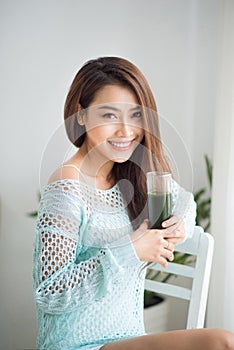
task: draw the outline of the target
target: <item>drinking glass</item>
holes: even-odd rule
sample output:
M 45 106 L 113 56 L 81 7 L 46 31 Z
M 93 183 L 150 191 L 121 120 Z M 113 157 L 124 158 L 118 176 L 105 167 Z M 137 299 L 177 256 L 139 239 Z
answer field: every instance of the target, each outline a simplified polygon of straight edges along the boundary
M 153 229 L 162 229 L 162 222 L 169 218 L 172 213 L 172 177 L 170 173 L 166 172 L 159 172 L 153 171 L 155 172 L 150 172 L 146 173 L 147 179 L 148 208 L 149 222 L 149 227 Z

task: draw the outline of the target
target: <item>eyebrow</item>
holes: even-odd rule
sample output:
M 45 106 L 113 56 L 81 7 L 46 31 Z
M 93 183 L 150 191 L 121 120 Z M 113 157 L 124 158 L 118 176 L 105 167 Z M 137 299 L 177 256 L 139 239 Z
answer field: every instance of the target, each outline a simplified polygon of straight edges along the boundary
M 116 111 L 121 112 L 121 110 L 115 107 L 108 105 L 104 105 L 97 108 L 100 109 L 108 109 Z M 141 108 L 141 106 L 138 106 L 131 108 L 130 111 L 140 110 Z

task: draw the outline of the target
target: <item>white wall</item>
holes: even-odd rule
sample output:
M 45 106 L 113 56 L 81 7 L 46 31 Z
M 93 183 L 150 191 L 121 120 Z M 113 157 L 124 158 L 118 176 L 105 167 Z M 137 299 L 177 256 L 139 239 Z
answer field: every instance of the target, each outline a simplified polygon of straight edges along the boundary
M 217 60 L 219 42 L 222 0 L 136 0 L 100 1 L 62 0 L 20 0 L 1 0 L 0 6 L 1 60 L 0 72 L 1 80 L 1 116 L 0 143 L 1 156 L 0 189 L 1 211 L 0 256 L 1 282 L 0 317 L 1 330 L 0 343 L 1 349 L 20 349 L 33 348 L 36 331 L 36 321 L 31 282 L 32 256 L 34 233 L 34 220 L 26 217 L 25 213 L 37 207 L 36 193 L 39 187 L 40 162 L 44 149 L 55 130 L 61 125 L 64 100 L 74 74 L 86 60 L 103 55 L 113 55 L 122 56 L 134 62 L 145 74 L 155 94 L 160 113 L 172 123 L 186 144 L 193 164 L 195 188 L 200 187 L 205 181 L 203 154 L 207 152 L 212 157 L 213 121 Z M 176 159 L 183 170 L 183 157 Z
M 212 232 L 215 242 L 215 248 L 213 260 L 213 268 L 211 277 L 209 301 L 207 311 L 207 326 L 212 327 L 221 327 L 234 332 L 234 280 L 233 276 L 234 256 L 234 195 L 234 180 L 233 176 L 234 170 L 234 42 L 233 38 L 234 30 L 234 4 L 233 0 L 225 0 L 223 11 L 224 22 L 222 36 L 223 36 L 222 45 L 220 49 L 221 66 L 218 84 L 219 88 L 219 95 L 217 101 L 217 110 L 215 124 L 214 151 L 213 164 L 214 164 L 213 179 L 212 204 L 211 216 L 212 220 Z

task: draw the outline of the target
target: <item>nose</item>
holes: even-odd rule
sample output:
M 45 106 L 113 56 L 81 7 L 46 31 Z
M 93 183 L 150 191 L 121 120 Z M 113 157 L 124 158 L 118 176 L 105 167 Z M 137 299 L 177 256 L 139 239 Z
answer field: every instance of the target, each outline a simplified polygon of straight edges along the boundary
M 116 132 L 116 135 L 119 137 L 128 137 L 132 136 L 134 132 L 133 133 L 133 129 L 132 126 L 127 123 L 121 122 L 123 123 L 118 124 L 118 128 Z

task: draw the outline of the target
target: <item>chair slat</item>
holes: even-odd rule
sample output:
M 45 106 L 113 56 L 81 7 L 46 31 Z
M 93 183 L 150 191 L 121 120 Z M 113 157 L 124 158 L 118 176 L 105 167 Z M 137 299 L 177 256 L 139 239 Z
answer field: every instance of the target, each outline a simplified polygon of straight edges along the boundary
M 186 300 L 190 300 L 191 298 L 191 290 L 186 288 L 168 284 L 165 284 L 160 282 L 149 280 L 145 280 L 145 289 L 153 292 L 157 291 L 157 293 L 161 293 L 165 295 L 169 295 L 174 297 L 181 298 Z
M 168 263 L 168 264 L 167 268 L 163 268 L 160 264 L 153 264 L 147 269 L 151 269 L 157 271 L 161 271 L 163 275 L 163 273 L 172 273 L 180 276 L 184 276 L 189 278 L 193 278 L 195 274 L 195 268 L 191 266 L 184 265 L 175 263 Z

